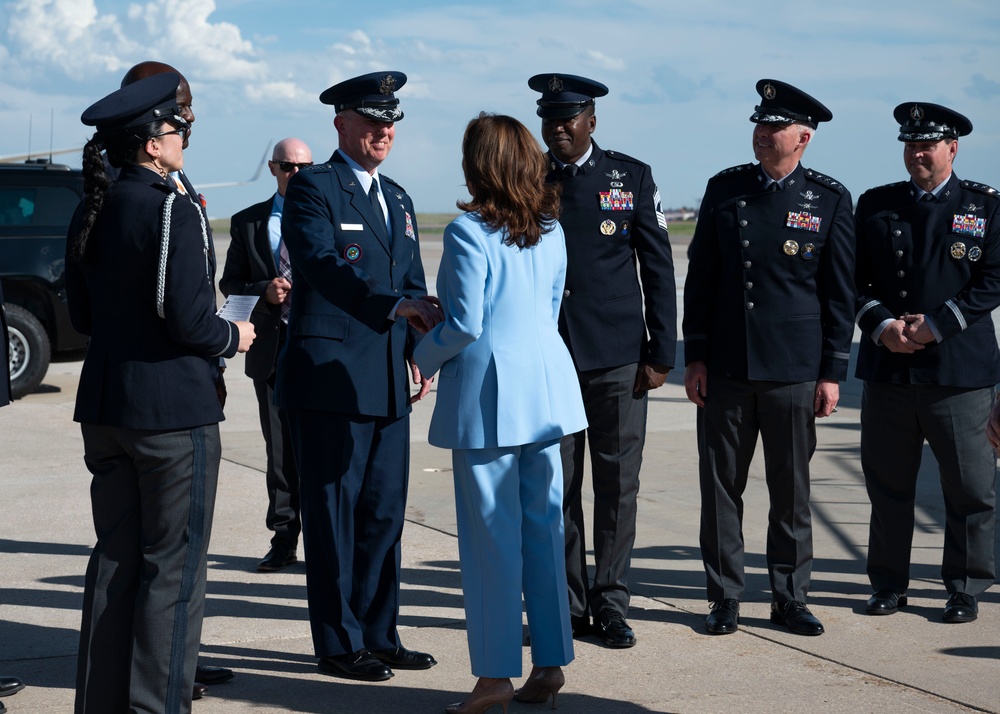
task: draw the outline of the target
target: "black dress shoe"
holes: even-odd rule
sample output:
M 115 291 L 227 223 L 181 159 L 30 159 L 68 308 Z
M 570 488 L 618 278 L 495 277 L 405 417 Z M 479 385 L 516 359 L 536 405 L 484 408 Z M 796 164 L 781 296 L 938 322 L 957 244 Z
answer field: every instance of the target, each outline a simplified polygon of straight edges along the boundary
M 719 602 L 713 603 L 710 615 L 706 618 L 706 630 L 711 634 L 730 634 L 738 631 L 739 613 L 739 601 L 735 599 L 725 599 Z
M 809 610 L 803 602 L 797 601 L 791 601 L 783 603 L 772 602 L 770 619 L 772 623 L 784 625 L 794 634 L 809 636 L 817 636 L 824 633 L 824 627 L 820 622 Z
M 371 654 L 382 663 L 396 669 L 424 670 L 438 664 L 431 654 L 410 650 L 400 646 L 399 647 L 383 650 L 372 650 Z
M 196 671 L 195 681 L 202 684 L 209 685 L 219 684 L 233 679 L 235 675 L 231 669 L 223 667 L 197 665 Z
M 0 697 L 3 697 L 11 695 L 23 689 L 25 685 L 19 678 L 11 676 L 2 676 L 0 679 Z
M 891 590 L 880 590 L 872 595 L 868 600 L 866 606 L 866 612 L 870 615 L 889 615 L 897 613 L 898 609 L 907 605 L 907 596 L 904 594 L 899 594 Z
M 322 657 L 317 665 L 321 672 L 351 679 L 366 681 L 382 681 L 387 680 L 393 676 L 392 670 L 373 655 L 368 650 L 359 650 L 359 651 L 342 655 Z
M 208 691 L 208 687 L 201 683 L 195 682 L 193 688 L 192 700 L 198 700 L 202 698 Z
M 978 615 L 978 605 L 975 597 L 964 593 L 960 593 L 956 592 L 951 594 L 946 604 L 943 615 L 944 622 L 957 623 L 971 622 L 976 620 Z
M 571 620 L 572 636 L 575 638 L 584 637 L 593 633 L 593 631 L 589 615 L 584 615 L 582 616 L 571 616 Z
M 279 545 L 272 545 L 268 552 L 260 562 L 257 567 L 257 572 L 275 572 L 298 562 L 296 548 Z
M 604 640 L 606 646 L 612 648 L 630 648 L 636 644 L 636 638 L 633 631 L 622 614 L 609 607 L 604 607 L 598 614 L 595 626 Z

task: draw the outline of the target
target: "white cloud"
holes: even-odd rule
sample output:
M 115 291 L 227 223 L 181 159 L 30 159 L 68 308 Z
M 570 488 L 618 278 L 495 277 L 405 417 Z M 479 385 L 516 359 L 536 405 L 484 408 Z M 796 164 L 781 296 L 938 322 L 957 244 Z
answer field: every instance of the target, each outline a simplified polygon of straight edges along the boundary
M 152 42 L 151 48 L 163 54 L 181 56 L 199 68 L 198 76 L 202 79 L 224 81 L 258 79 L 266 76 L 266 67 L 255 55 L 253 44 L 243 38 L 238 26 L 225 22 L 210 23 L 209 17 L 216 9 L 214 0 L 173 0 L 169 2 L 148 2 L 144 5 L 134 4 L 128 8 L 128 19 L 142 23 Z
M 116 17 L 112 15 L 99 15 L 94 0 L 18 0 L 9 4 L 8 36 L 12 48 L 21 61 L 33 63 L 58 65 L 72 78 L 84 77 L 95 71 L 115 71 L 127 68 L 128 64 L 122 59 L 122 54 L 136 48 L 136 44 L 126 38 Z
M 585 55 L 598 67 L 602 69 L 618 71 L 625 69 L 626 65 L 623 59 L 616 57 L 611 57 L 597 50 L 588 50 Z
M 169 2 L 154 0 L 131 4 L 121 13 L 100 13 L 94 0 L 15 0 L 7 5 L 8 33 L 12 53 L 22 67 L 35 67 L 45 72 L 57 70 L 74 79 L 86 79 L 105 72 L 117 73 L 142 60 L 156 58 L 177 63 L 176 57 L 183 57 L 185 67 L 196 66 L 199 81 L 261 80 L 267 77 L 267 66 L 257 55 L 252 42 L 243 38 L 239 27 L 229 22 L 211 22 L 209 18 L 216 10 L 215 0 L 173 0 Z
M 304 91 L 293 82 L 266 82 L 258 84 L 246 84 L 246 96 L 253 101 L 260 102 L 291 104 L 303 104 L 315 100 L 313 93 L 308 93 Z

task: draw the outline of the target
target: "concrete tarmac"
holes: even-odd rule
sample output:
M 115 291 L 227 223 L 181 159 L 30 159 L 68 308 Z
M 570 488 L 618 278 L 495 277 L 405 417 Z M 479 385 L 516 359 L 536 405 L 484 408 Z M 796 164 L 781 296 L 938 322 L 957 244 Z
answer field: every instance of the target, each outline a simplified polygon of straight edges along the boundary
M 994 588 L 981 597 L 978 622 L 947 625 L 940 620 L 946 596 L 939 574 L 943 536 L 943 508 L 935 461 L 927 448 L 920 478 L 908 607 L 891 617 L 866 617 L 863 604 L 871 592 L 864 572 L 869 512 L 858 456 L 860 385 L 853 379 L 842 385 L 841 409 L 818 425 L 818 448 L 811 467 L 815 559 L 809 605 L 828 630 L 822 637 L 798 637 L 768 622 L 770 595 L 764 558 L 768 503 L 761 454 L 754 461 L 745 497 L 747 587 L 738 634 L 712 637 L 704 632 L 705 586 L 698 545 L 699 509 L 694 406 L 685 400 L 679 369 L 650 399 L 648 433 L 640 492 L 638 533 L 630 579 L 633 597 L 629 619 L 639 639 L 634 649 L 609 650 L 595 636 L 576 641 L 576 660 L 565 669 L 567 682 L 557 701 L 560 711 L 621 713 L 924 712 L 1000 712 L 1000 598 Z M 431 652 L 440 664 L 422 672 L 399 671 L 388 683 L 359 683 L 319 674 L 309 632 L 303 564 L 269 575 L 254 570 L 268 546 L 263 447 L 252 386 L 240 358 L 229 361 L 227 419 L 222 425 L 223 459 L 209 562 L 208 595 L 201 662 L 233 668 L 238 675 L 193 704 L 195 713 L 278 712 L 334 713 L 439 712 L 473 687 L 465 638 L 449 452 L 427 445 L 426 435 L 434 398 L 418 404 L 413 413 L 410 492 L 403 542 L 401 634 L 405 646 Z M 2 702 L 13 712 L 71 712 L 84 571 L 94 538 L 80 432 L 72 417 L 80 363 L 54 363 L 39 391 L 0 411 L 0 469 L 4 507 L 0 516 L 0 674 L 20 676 L 29 686 Z M 440 245 L 424 238 L 424 261 L 430 272 L 438 265 Z M 686 274 L 683 245 L 675 248 L 678 276 Z M 543 706 L 514 703 L 510 712 L 542 711 Z M 224 256 L 228 240 L 217 236 L 218 255 Z M 524 649 L 524 675 L 530 668 L 529 649 Z

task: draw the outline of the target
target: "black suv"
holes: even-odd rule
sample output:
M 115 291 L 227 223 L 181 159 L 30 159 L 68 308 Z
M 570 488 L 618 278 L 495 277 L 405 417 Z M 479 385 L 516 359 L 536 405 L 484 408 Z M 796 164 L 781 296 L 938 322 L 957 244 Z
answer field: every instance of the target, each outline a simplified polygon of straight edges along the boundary
M 10 363 L 13 397 L 18 398 L 33 391 L 43 380 L 54 352 L 81 355 L 88 339 L 72 328 L 67 308 L 64 272 L 66 238 L 68 227 L 76 207 L 83 196 L 82 171 L 46 163 L 0 164 L 0 274 L 10 333 Z

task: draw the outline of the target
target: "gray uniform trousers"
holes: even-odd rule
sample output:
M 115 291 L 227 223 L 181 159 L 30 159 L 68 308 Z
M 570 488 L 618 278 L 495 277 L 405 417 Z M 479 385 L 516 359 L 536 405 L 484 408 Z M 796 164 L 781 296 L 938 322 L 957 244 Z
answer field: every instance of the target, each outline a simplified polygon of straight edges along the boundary
M 700 545 L 707 578 L 707 593 L 709 602 L 743 598 L 744 588 L 743 493 L 747 485 L 750 464 L 756 448 L 758 433 L 763 441 L 766 480 L 770 503 L 767 534 L 766 559 L 773 599 L 777 602 L 805 601 L 809 586 L 813 555 L 811 530 L 809 463 L 816 446 L 814 409 L 815 382 L 788 383 L 734 379 L 710 372 L 705 407 L 697 410 L 700 482 L 702 499 Z
M 644 392 L 640 397 L 633 393 L 637 364 L 578 373 L 589 426 L 587 430 L 563 437 L 561 445 L 564 485 L 564 522 L 566 542 L 566 561 L 571 617 L 580 618 L 591 612 L 596 616 L 603 607 L 609 607 L 626 616 L 629 604 L 628 575 L 635 536 L 639 475 L 645 438 L 648 397 Z M 584 453 L 587 440 L 590 448 L 594 499 L 594 547 L 596 570 L 591 583 L 586 566 L 586 537 L 581 493 L 584 479 Z
M 993 388 L 963 388 L 924 384 L 893 384 L 865 381 L 861 417 L 861 460 L 872 509 L 867 570 L 873 589 L 905 593 L 909 583 L 909 569 L 914 522 L 916 484 L 925 438 L 938 462 L 945 509 L 945 528 L 942 577 L 948 593 L 963 592 L 977 597 L 995 581 L 996 459 L 984 432 L 993 397 Z
M 185 714 L 191 711 L 191 698 L 204 611 L 207 551 L 213 516 L 221 452 L 218 424 L 185 430 L 149 431 L 82 424 L 86 463 L 92 474 L 91 497 L 97 543 L 88 564 L 79 650 L 75 712 L 79 714 L 106 714 L 118 712 Z

